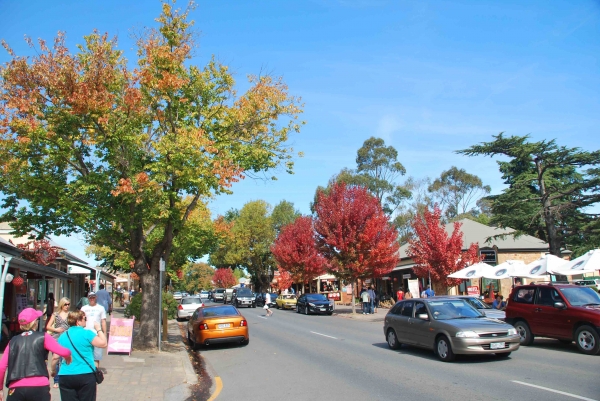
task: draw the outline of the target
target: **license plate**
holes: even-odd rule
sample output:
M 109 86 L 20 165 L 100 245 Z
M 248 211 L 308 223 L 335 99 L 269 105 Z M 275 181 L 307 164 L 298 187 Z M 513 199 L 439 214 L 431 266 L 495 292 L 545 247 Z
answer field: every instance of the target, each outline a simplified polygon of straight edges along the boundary
M 231 324 L 227 323 L 225 324 L 217 324 L 217 327 L 218 329 L 229 328 Z
M 499 342 L 495 343 L 490 343 L 490 349 L 504 349 L 505 347 L 505 342 Z

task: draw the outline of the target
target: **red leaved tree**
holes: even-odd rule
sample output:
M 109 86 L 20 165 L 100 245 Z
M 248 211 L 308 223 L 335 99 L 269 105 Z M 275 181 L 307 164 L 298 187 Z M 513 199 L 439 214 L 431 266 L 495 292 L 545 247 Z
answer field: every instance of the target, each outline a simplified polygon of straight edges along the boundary
M 328 262 L 328 271 L 341 279 L 351 282 L 353 286 L 357 279 L 380 277 L 386 275 L 398 264 L 399 258 L 398 252 L 397 231 L 389 222 L 378 200 L 368 192 L 366 188 L 357 186 L 348 186 L 343 183 L 334 183 L 328 193 L 322 191 L 318 193 L 315 208 L 316 217 L 314 225 L 317 236 L 317 248 Z M 353 301 L 353 314 L 356 310 Z
M 300 216 L 292 223 L 284 226 L 271 248 L 272 253 L 279 266 L 279 270 L 289 272 L 292 278 L 293 282 L 298 282 L 307 283 L 325 272 L 327 262 L 317 250 L 315 242 L 315 233 L 313 227 L 313 219 L 309 216 Z
M 213 283 L 219 288 L 229 288 L 237 284 L 237 280 L 230 268 L 217 268 L 212 278 Z
M 53 262 L 60 254 L 60 248 L 51 245 L 49 241 L 45 239 L 33 241 L 16 245 L 16 247 L 23 251 L 22 258 L 45 266 Z
M 282 292 L 290 288 L 293 282 L 293 280 L 291 274 L 287 271 L 279 269 L 280 273 L 277 279 L 278 289 Z
M 463 252 L 463 235 L 460 229 L 461 223 L 454 222 L 454 229 L 451 235 L 446 232 L 445 228 L 441 223 L 441 210 L 436 204 L 432 213 L 427 207 L 422 217 L 415 218 L 412 225 L 416 235 L 414 239 L 410 240 L 407 253 L 413 260 L 416 265 L 413 270 L 418 277 L 425 278 L 431 277 L 432 281 L 440 286 L 444 286 L 446 290 L 450 287 L 460 284 L 461 279 L 448 278 L 448 275 L 480 260 L 478 253 L 478 244 L 471 244 L 467 250 Z

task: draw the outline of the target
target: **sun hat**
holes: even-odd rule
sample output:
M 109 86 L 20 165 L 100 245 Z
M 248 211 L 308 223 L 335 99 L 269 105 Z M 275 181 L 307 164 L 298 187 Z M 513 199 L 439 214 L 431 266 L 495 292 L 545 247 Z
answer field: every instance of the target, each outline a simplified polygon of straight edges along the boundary
M 23 325 L 28 324 L 36 320 L 43 315 L 43 312 L 41 311 L 36 310 L 32 308 L 27 308 L 20 312 L 18 316 L 18 320 L 19 324 Z
M 89 298 L 92 297 L 96 297 L 96 293 L 92 291 L 92 292 L 89 293 L 87 297 Z

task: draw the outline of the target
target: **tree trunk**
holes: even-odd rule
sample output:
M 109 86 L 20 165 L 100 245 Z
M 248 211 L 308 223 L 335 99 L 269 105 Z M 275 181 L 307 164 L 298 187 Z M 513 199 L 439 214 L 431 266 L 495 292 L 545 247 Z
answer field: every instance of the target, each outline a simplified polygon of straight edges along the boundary
M 358 287 L 356 286 L 354 280 L 352 283 L 351 281 L 352 291 L 352 298 L 351 302 L 352 306 L 352 311 L 353 315 L 356 313 L 355 308 L 355 301 L 356 299 L 354 290 Z
M 551 254 L 556 256 L 561 257 L 561 239 L 559 236 L 554 217 L 552 214 L 551 205 L 552 207 L 545 185 L 543 174 L 543 170 L 540 162 L 536 157 L 535 161 L 538 177 L 538 181 L 540 189 L 543 208 L 543 212 L 547 233 L 547 238 L 549 245 L 549 250 Z
M 142 289 L 142 301 L 140 317 L 141 322 L 138 340 L 140 346 L 147 349 L 154 349 L 158 347 L 159 315 L 159 311 L 160 307 L 159 302 L 159 265 L 158 267 L 159 260 L 153 260 L 151 263 L 151 268 L 142 274 L 139 274 L 140 278 L 140 282 Z

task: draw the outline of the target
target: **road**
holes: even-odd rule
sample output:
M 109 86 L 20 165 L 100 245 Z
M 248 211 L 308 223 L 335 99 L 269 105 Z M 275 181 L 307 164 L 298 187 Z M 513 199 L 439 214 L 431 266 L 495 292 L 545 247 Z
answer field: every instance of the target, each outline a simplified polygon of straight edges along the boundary
M 250 324 L 250 344 L 244 347 L 229 345 L 212 346 L 198 351 L 224 384 L 217 400 L 258 400 L 281 399 L 306 400 L 462 400 L 600 400 L 600 356 L 588 356 L 578 353 L 574 345 L 566 346 L 554 340 L 539 339 L 533 346 L 521 348 L 504 361 L 491 356 L 460 357 L 453 363 L 442 363 L 429 351 L 404 346 L 398 351 L 389 350 L 382 329 L 383 323 L 362 321 L 335 316 L 300 315 L 292 311 L 274 310 L 274 316 L 266 318 L 261 308 L 240 310 Z

